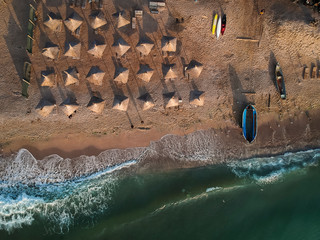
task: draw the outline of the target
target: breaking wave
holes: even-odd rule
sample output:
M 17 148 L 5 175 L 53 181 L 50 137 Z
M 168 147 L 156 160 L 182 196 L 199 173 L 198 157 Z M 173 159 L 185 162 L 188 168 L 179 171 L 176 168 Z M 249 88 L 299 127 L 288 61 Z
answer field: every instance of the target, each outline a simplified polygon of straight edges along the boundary
M 287 153 L 282 155 L 270 157 L 265 157 L 253 158 L 241 161 L 234 161 L 228 164 L 228 166 L 235 175 L 241 178 L 249 178 L 253 180 L 257 181 L 261 183 L 267 183 L 279 180 L 286 175 L 294 171 L 304 171 L 306 167 L 313 166 L 318 166 L 320 158 L 320 148 L 315 150 L 311 150 L 292 153 Z
M 136 148 L 134 149 L 106 151 L 97 156 L 84 156 L 74 159 L 64 159 L 56 155 L 50 155 L 43 160 L 37 161 L 28 150 L 22 149 L 9 159 L 0 159 L 0 166 L 3 170 L 0 174 L 0 230 L 4 230 L 10 233 L 16 229 L 31 226 L 36 222 L 42 223 L 47 233 L 64 233 L 69 231 L 72 226 L 92 226 L 97 222 L 97 217 L 107 212 L 110 207 L 111 201 L 118 188 L 120 177 L 116 172 L 124 168 L 128 168 L 139 163 L 146 156 L 147 148 Z M 301 172 L 311 166 L 318 166 L 320 157 L 320 149 L 291 153 L 270 157 L 263 157 L 234 161 L 221 165 L 228 176 L 219 176 L 222 178 L 226 178 L 245 179 L 258 183 L 269 183 L 280 179 L 292 172 Z M 218 193 L 231 191 L 247 186 L 237 180 L 232 180 L 229 186 L 217 185 L 213 181 L 211 187 L 206 187 L 202 193 L 170 203 L 170 200 L 154 212 L 157 212 L 176 204 L 182 204 Z M 202 151 L 200 159 L 204 156 Z
M 4 230 L 11 232 L 15 229 L 31 224 L 36 220 L 43 222 L 47 232 L 62 233 L 67 232 L 71 226 L 78 224 L 92 225 L 95 221 L 96 216 L 106 211 L 117 183 L 117 177 L 113 172 L 137 163 L 135 159 L 120 164 L 112 166 L 90 175 L 63 182 L 53 183 L 45 183 L 30 186 L 22 183 L 11 185 L 3 181 L 0 185 L 0 230 Z

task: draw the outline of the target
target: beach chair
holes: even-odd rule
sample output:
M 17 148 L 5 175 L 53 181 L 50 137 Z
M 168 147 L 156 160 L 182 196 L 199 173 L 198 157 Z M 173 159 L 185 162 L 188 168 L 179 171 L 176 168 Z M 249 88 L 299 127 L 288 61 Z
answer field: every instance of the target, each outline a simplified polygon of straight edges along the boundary
M 33 37 L 34 31 L 34 27 L 35 27 L 34 23 L 29 19 L 27 29 L 27 35 L 29 35 L 32 39 Z
M 82 26 L 79 26 L 75 31 L 74 35 L 80 37 L 80 27 Z
M 317 76 L 317 70 L 315 66 L 313 66 L 311 72 L 311 78 L 316 78 Z
M 33 40 L 33 38 L 31 36 L 27 35 L 27 43 L 26 50 L 30 53 L 32 54 Z
M 82 9 L 85 9 L 87 4 L 87 0 L 82 0 L 82 4 L 81 5 Z
M 37 19 L 36 14 L 36 10 L 33 6 L 33 5 L 30 4 L 29 16 L 29 20 L 30 20 L 34 23 L 35 23 Z
M 103 8 L 103 0 L 99 0 L 98 4 L 98 8 L 101 9 Z
M 23 76 L 24 76 L 21 82 L 22 86 L 22 96 L 26 97 L 27 98 L 29 97 L 28 90 L 29 84 L 30 86 L 31 69 L 31 63 L 27 62 L 25 62 L 23 68 Z
M 75 5 L 74 0 L 69 0 L 69 7 L 73 8 Z
M 304 70 L 303 75 L 303 79 L 309 78 L 310 73 L 310 69 L 308 67 L 304 67 L 304 68 L 303 72 Z

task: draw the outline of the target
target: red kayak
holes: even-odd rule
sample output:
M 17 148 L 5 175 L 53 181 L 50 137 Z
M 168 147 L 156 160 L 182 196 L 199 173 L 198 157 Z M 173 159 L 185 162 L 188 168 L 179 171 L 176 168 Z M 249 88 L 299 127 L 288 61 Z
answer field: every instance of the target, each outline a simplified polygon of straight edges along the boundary
M 221 34 L 223 35 L 225 31 L 226 27 L 226 16 L 224 13 L 222 20 Z

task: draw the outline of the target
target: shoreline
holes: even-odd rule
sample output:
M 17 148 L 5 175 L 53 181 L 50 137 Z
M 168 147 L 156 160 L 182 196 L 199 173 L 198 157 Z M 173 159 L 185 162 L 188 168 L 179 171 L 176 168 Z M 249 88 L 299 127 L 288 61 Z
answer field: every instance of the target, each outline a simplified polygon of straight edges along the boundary
M 137 163 L 125 172 L 131 173 L 149 173 L 161 171 L 168 171 L 178 169 L 193 168 L 244 160 L 257 157 L 265 157 L 283 154 L 287 152 L 298 152 L 320 147 L 320 116 L 316 110 L 307 117 L 306 114 L 301 114 L 294 120 L 287 118 L 277 121 L 272 116 L 265 116 L 264 120 L 259 124 L 259 134 L 255 142 L 250 144 L 244 140 L 240 127 L 231 125 L 218 129 L 209 128 L 179 135 L 167 134 L 157 140 L 157 135 L 140 135 L 135 131 L 128 133 L 119 134 L 119 136 L 91 137 L 91 146 L 83 149 L 84 144 L 89 144 L 88 138 L 77 135 L 69 136 L 69 139 L 64 139 L 62 135 L 59 142 L 57 138 L 51 138 L 44 142 L 39 141 L 30 143 L 27 151 L 17 151 L 23 147 L 15 142 L 17 149 L 15 153 L 0 155 L 0 179 L 14 184 L 18 182 L 30 184 L 61 182 L 86 175 L 92 174 L 101 170 L 133 160 Z M 116 143 L 115 138 L 126 139 L 114 148 L 98 149 L 109 142 Z M 74 147 L 82 148 L 81 151 L 75 150 L 71 153 L 68 142 L 72 142 Z M 132 142 L 128 136 L 132 136 L 141 141 Z M 52 146 L 54 142 L 58 148 L 45 148 L 45 146 Z M 68 156 L 58 156 L 62 153 Z M 71 157 L 70 153 L 77 154 Z
M 55 136 L 45 139 L 34 140 L 29 142 L 25 139 L 16 140 L 2 147 L 2 156 L 8 156 L 23 148 L 27 149 L 36 159 L 40 160 L 55 153 L 63 158 L 77 158 L 83 155 L 88 156 L 97 156 L 101 153 L 108 150 L 124 150 L 134 148 L 147 148 L 155 144 L 159 144 L 165 138 L 169 136 L 185 138 L 191 135 L 200 132 L 205 132 L 205 134 L 210 135 L 212 130 L 214 136 L 221 141 L 220 149 L 229 149 L 228 145 L 241 148 L 244 146 L 250 156 L 256 156 L 255 152 L 260 152 L 264 149 L 283 148 L 284 152 L 292 150 L 301 150 L 311 146 L 315 148 L 320 145 L 319 141 L 320 129 L 320 115 L 317 111 L 313 111 L 309 116 L 302 114 L 293 120 L 289 117 L 282 119 L 281 121 L 277 121 L 274 113 L 264 114 L 261 119 L 258 129 L 257 141 L 253 143 L 249 144 L 243 139 L 241 128 L 231 124 L 227 124 L 223 127 L 217 128 L 212 127 L 217 124 L 196 125 L 188 130 L 178 129 L 171 131 L 161 131 L 157 129 L 143 130 L 135 129 L 131 131 L 125 131 L 121 132 L 116 135 L 112 134 L 108 135 L 88 136 L 84 133 L 80 133 L 68 134 L 64 136 Z M 227 158 L 231 154 L 225 154 Z M 303 132 L 305 136 L 301 135 Z

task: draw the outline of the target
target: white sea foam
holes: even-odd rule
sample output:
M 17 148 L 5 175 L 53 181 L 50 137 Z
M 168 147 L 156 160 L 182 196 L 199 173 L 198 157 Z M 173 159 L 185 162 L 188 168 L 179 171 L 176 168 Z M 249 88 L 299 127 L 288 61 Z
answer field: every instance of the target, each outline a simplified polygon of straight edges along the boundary
M 221 187 L 211 187 L 206 189 L 206 193 L 214 191 L 220 190 L 223 188 Z
M 42 220 L 45 224 L 46 229 L 50 232 L 61 233 L 68 231 L 70 226 L 74 224 L 80 219 L 87 224 L 91 225 L 96 215 L 106 211 L 117 183 L 117 176 L 110 173 L 134 165 L 138 160 L 131 160 L 126 162 L 113 166 L 107 168 L 96 173 L 73 180 L 69 180 L 64 182 L 49 184 L 41 184 L 32 186 L 28 186 L 24 184 L 13 184 L 15 185 L 2 184 L 0 188 L 0 230 L 5 230 L 10 232 L 17 228 L 21 228 L 26 225 L 30 225 L 36 219 Z
M 287 174 L 294 171 L 304 171 L 305 167 L 316 166 L 319 164 L 320 154 L 320 149 L 310 150 L 301 152 L 293 153 L 287 153 L 283 155 L 272 157 L 268 157 L 252 158 L 247 160 L 239 161 L 235 161 L 228 164 L 234 174 L 241 178 L 247 177 L 262 183 L 268 183 L 276 181 L 280 179 Z
M 17 184 L 36 184 L 61 182 L 78 177 L 90 175 L 101 170 L 116 166 L 134 159 L 137 161 L 145 154 L 145 148 L 133 148 L 135 149 L 116 150 L 118 149 L 104 151 L 97 156 L 82 156 L 73 159 L 63 158 L 55 154 L 48 156 L 41 160 L 37 160 L 27 149 L 20 149 L 18 153 L 6 158 L 0 158 L 0 183 Z

